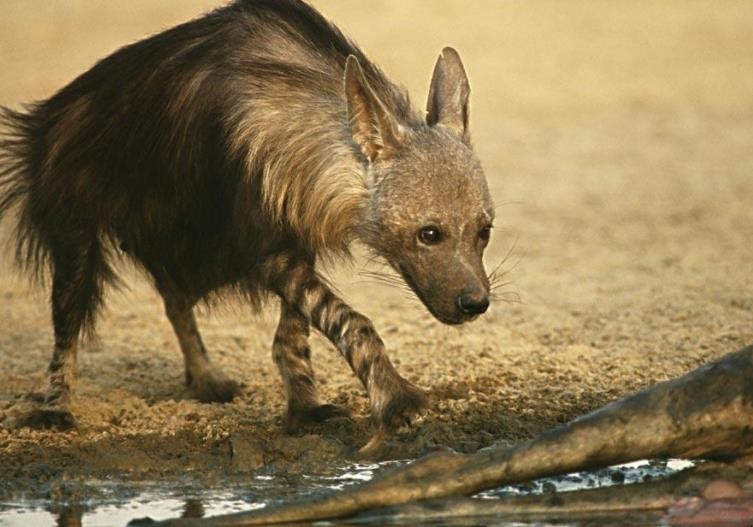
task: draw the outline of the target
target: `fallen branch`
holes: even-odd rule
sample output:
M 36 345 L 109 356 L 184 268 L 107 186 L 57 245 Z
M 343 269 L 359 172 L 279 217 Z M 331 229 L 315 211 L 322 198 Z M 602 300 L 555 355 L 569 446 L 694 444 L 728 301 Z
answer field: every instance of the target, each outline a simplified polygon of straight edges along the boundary
M 603 524 L 618 518 L 623 524 L 634 516 L 635 524 L 662 519 L 671 524 L 684 525 L 683 521 L 693 513 L 697 514 L 710 505 L 725 503 L 735 506 L 736 511 L 745 510 L 747 517 L 753 520 L 753 493 L 744 494 L 743 487 L 753 488 L 753 472 L 749 467 L 712 463 L 705 463 L 669 477 L 638 484 L 620 485 L 558 493 L 548 493 L 490 499 L 459 497 L 441 498 L 370 510 L 348 519 L 349 523 L 376 525 L 445 521 L 462 518 L 472 518 L 477 521 L 484 517 L 493 517 L 497 520 L 522 521 L 592 521 L 601 520 Z M 693 506 L 692 510 L 682 510 L 685 502 Z M 728 494 L 717 491 L 721 485 Z
M 444 453 L 433 454 L 375 480 L 346 491 L 253 511 L 205 519 L 183 519 L 164 522 L 172 526 L 237 526 L 300 522 L 346 517 L 368 510 L 430 499 L 469 495 L 499 486 L 529 481 L 537 478 L 599 468 L 647 458 L 676 458 L 730 460 L 753 454 L 753 345 L 680 377 L 643 390 L 545 433 L 530 441 L 512 449 L 494 449 L 471 455 Z

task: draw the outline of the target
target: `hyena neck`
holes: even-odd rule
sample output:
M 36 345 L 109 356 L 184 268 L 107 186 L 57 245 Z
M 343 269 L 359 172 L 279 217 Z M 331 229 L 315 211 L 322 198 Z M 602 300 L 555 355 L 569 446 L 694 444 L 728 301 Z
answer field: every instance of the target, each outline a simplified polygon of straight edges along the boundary
M 275 220 L 289 226 L 310 252 L 317 254 L 347 255 L 349 245 L 357 239 L 363 241 L 371 236 L 373 230 L 372 199 L 376 184 L 369 161 L 353 139 L 345 108 L 345 102 L 341 95 L 303 91 L 297 97 L 309 102 L 298 107 L 288 106 L 288 116 L 283 122 L 265 123 L 258 112 L 250 111 L 242 127 L 247 129 L 252 126 L 258 131 L 253 142 L 249 141 L 246 157 L 250 174 L 260 174 L 262 194 L 265 206 Z M 405 93 L 385 79 L 381 87 L 385 91 L 381 96 L 396 106 L 400 105 L 405 115 Z M 416 110 L 411 108 L 404 121 L 406 127 L 423 126 Z M 332 83 L 340 88 L 342 73 L 334 70 Z
M 264 206 L 274 221 L 288 226 L 312 254 L 334 253 L 347 254 L 347 248 L 369 222 L 369 199 L 371 186 L 368 175 L 368 161 L 353 140 L 344 91 L 345 61 L 350 54 L 357 58 L 371 87 L 387 108 L 407 127 L 424 125 L 422 114 L 412 107 L 406 91 L 394 83 L 331 23 L 303 2 L 288 0 L 277 2 L 262 0 L 244 1 L 246 27 L 251 29 L 244 37 L 236 52 L 242 59 L 248 74 L 233 80 L 245 97 L 235 105 L 229 120 L 234 128 L 230 150 L 244 158 L 249 177 L 260 178 Z

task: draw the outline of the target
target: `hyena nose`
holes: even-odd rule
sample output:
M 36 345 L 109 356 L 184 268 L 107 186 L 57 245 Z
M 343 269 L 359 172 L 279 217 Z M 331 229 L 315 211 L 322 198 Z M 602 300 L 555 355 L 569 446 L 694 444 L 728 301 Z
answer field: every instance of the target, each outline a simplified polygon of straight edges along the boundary
M 461 294 L 456 298 L 456 303 L 461 312 L 470 315 L 476 315 L 484 313 L 489 308 L 489 300 L 488 295 L 479 296 L 467 294 Z

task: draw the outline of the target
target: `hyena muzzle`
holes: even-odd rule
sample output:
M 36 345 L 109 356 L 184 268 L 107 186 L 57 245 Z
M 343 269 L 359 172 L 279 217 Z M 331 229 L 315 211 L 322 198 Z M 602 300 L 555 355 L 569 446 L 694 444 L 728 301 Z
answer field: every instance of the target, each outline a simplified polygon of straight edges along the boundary
M 0 140 L 0 212 L 15 211 L 18 261 L 32 272 L 50 273 L 54 347 L 45 399 L 21 424 L 63 428 L 76 425 L 69 406 L 79 337 L 92 327 L 107 284 L 115 280 L 111 260 L 122 252 L 147 272 L 161 296 L 184 357 L 187 383 L 201 401 L 230 401 L 240 388 L 211 363 L 197 327 L 192 307 L 211 296 L 238 291 L 255 304 L 271 293 L 279 298 L 282 312 L 272 348 L 287 393 L 287 427 L 347 414 L 346 409 L 323 403 L 317 394 L 307 341 L 311 325 L 335 344 L 369 393 L 373 421 L 379 433 L 387 433 L 426 410 L 426 395 L 396 372 L 372 323 L 331 291 L 315 269 L 319 258 L 345 254 L 356 239 L 387 260 L 437 319 L 450 325 L 465 322 L 484 312 L 489 304 L 489 282 L 481 260 L 489 238 L 494 210 L 481 167 L 472 149 L 468 127 L 470 88 L 460 56 L 446 47 L 435 65 L 426 113 L 413 109 L 404 90 L 393 82 L 332 24 L 301 0 L 239 0 L 204 16 L 118 50 L 49 98 L 18 111 L 3 109 L 4 134 Z

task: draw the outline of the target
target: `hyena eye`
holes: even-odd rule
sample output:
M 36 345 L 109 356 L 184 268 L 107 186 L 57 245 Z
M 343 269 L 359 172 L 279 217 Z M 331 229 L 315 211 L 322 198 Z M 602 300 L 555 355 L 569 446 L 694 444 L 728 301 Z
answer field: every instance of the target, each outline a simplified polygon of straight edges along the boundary
M 490 237 L 491 230 L 492 226 L 484 226 L 479 232 L 479 237 L 485 247 L 488 244 Z
M 425 245 L 432 245 L 437 243 L 441 241 L 442 235 L 440 231 L 437 227 L 433 226 L 427 226 L 420 229 L 417 234 L 418 239 Z

